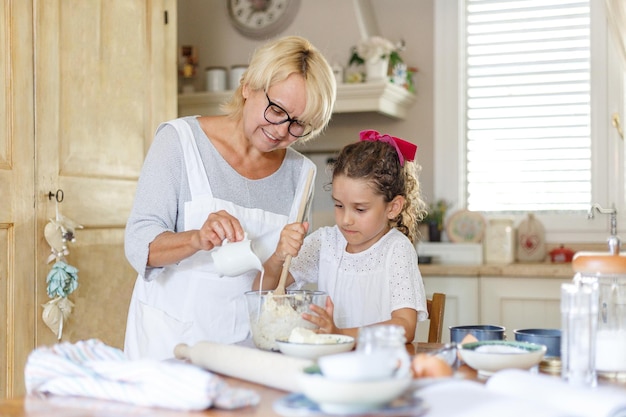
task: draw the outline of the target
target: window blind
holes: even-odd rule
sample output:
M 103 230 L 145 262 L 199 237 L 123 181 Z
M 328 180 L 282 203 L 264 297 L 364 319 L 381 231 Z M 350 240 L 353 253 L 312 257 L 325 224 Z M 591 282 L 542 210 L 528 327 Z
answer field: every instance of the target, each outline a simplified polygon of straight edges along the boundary
M 466 0 L 466 151 L 467 205 L 471 211 L 499 212 L 587 210 L 591 203 L 590 74 L 590 0 Z

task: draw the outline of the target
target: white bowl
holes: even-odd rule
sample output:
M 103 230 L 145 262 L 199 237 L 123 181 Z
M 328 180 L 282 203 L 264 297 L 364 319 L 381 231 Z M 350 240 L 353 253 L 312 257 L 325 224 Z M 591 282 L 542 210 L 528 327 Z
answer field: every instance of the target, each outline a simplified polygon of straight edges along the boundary
M 346 352 L 352 350 L 355 344 L 355 339 L 350 336 L 331 334 L 318 334 L 315 339 L 320 343 L 296 343 L 278 339 L 276 341 L 280 352 L 286 355 L 300 358 L 311 359 L 316 359 L 322 356 Z
M 543 358 L 547 350 L 546 346 L 527 342 L 490 340 L 492 341 L 482 341 L 462 344 L 459 350 L 459 353 L 463 361 L 469 366 L 477 370 L 481 376 L 488 376 L 500 370 L 512 368 L 521 369 L 529 369 L 538 364 Z
M 346 414 L 362 413 L 382 407 L 404 393 L 409 386 L 412 380 L 411 376 L 400 378 L 390 378 L 381 380 L 356 382 L 348 381 L 340 381 L 329 379 L 320 374 L 313 374 L 301 373 L 298 379 L 302 393 L 308 398 L 318 404 L 321 410 L 327 413 Z

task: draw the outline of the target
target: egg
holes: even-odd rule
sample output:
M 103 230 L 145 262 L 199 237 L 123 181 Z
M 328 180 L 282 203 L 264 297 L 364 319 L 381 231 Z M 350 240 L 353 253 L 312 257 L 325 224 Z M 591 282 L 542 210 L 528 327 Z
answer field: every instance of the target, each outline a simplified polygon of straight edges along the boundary
M 450 365 L 442 359 L 436 356 L 423 353 L 419 353 L 412 359 L 411 367 L 414 378 L 428 378 L 449 377 L 453 375 L 453 371 Z
M 462 340 L 460 344 L 478 342 L 478 340 L 475 336 L 470 333 L 471 334 L 467 334 Z M 457 356 L 458 360 L 462 362 L 462 359 L 460 353 L 461 352 L 457 352 Z

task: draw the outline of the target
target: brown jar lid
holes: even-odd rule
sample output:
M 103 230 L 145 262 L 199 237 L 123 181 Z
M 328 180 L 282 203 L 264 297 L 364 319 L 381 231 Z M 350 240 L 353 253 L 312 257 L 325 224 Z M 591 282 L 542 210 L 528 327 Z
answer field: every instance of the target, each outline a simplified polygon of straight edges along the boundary
M 599 273 L 602 274 L 626 274 L 626 256 L 619 254 L 615 255 L 607 252 L 576 252 L 572 261 L 572 265 L 575 272 L 593 274 Z

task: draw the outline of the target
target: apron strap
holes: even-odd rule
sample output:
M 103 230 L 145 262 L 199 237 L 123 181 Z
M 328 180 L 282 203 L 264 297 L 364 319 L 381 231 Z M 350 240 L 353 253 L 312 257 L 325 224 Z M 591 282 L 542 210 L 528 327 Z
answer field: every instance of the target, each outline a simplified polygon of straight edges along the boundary
M 202 195 L 212 197 L 212 192 L 209 184 L 208 177 L 190 126 L 184 119 L 177 119 L 166 122 L 176 129 L 182 147 L 190 190 L 192 198 Z

